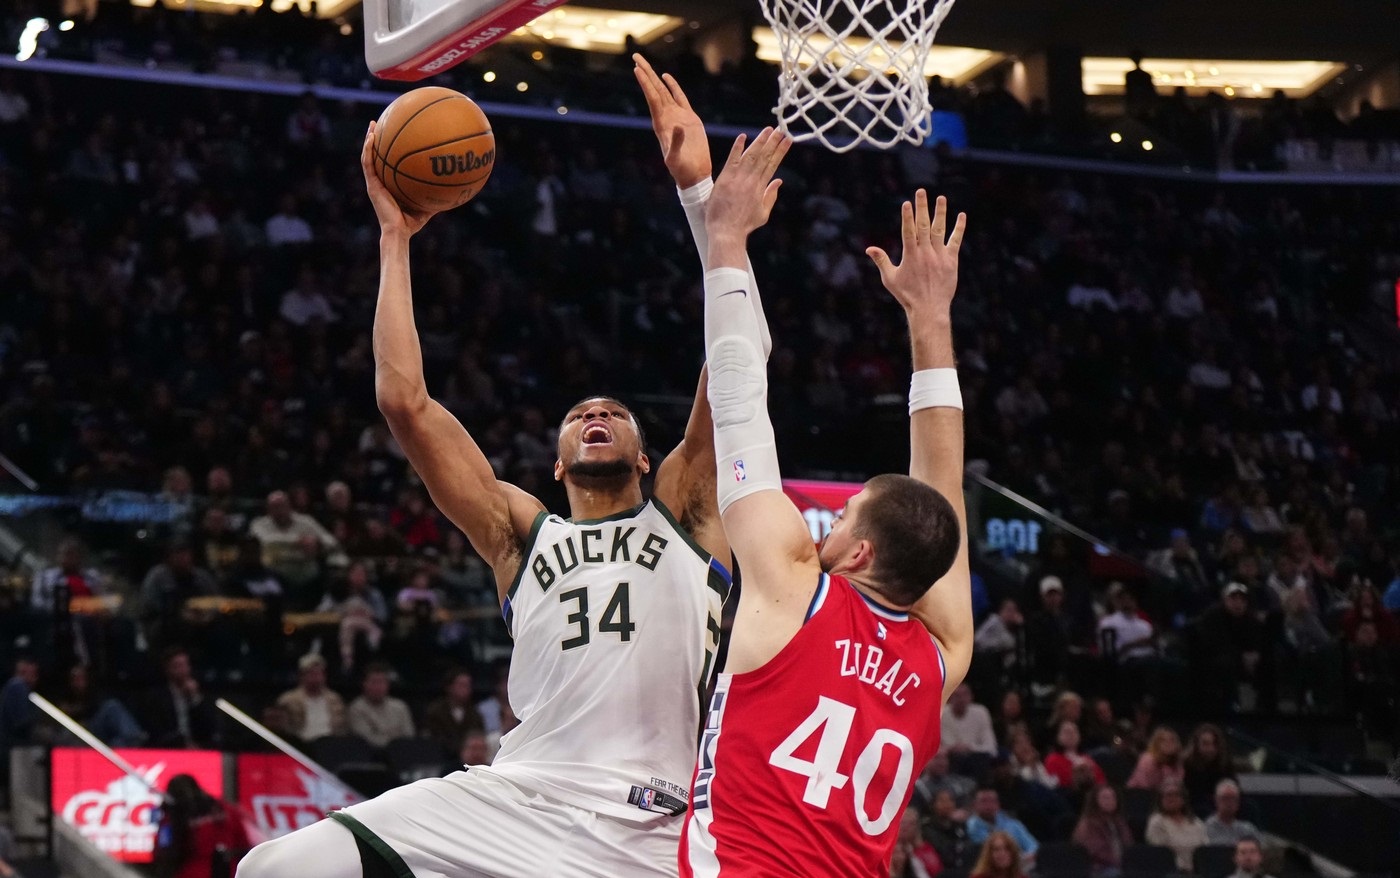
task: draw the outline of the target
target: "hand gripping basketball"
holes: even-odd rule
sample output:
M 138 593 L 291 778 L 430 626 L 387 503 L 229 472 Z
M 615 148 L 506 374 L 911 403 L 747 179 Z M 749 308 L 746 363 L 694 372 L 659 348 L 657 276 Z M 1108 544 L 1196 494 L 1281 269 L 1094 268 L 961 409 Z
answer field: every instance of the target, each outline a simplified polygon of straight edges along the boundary
M 361 163 L 366 183 L 367 191 L 379 222 L 382 234 L 401 234 L 409 237 L 421 230 L 436 212 L 430 211 L 412 211 L 402 208 L 385 186 L 375 171 L 373 145 L 376 122 L 370 122 L 362 148 Z

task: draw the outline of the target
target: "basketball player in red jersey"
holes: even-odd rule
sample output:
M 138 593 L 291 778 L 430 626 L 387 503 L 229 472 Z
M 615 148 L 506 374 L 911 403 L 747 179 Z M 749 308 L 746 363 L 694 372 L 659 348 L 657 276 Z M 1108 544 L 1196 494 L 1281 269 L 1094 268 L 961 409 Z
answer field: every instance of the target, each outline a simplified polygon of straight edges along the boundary
M 903 206 L 903 257 L 897 266 L 878 247 L 869 250 L 885 285 L 907 311 L 913 348 L 911 476 L 878 475 L 850 500 L 818 552 L 802 516 L 782 492 L 772 427 L 766 412 L 767 385 L 756 314 L 745 302 L 746 235 L 766 222 L 780 183 L 771 179 L 790 141 L 768 129 L 747 149 L 738 141 L 708 203 L 709 257 L 705 286 L 705 330 L 722 521 L 744 577 L 726 667 L 717 682 L 703 736 L 681 850 L 681 875 L 700 878 L 888 875 L 891 852 L 915 776 L 937 750 L 941 704 L 966 674 L 973 634 L 963 498 L 961 401 L 954 370 L 949 316 L 965 219 L 962 215 L 945 243 L 947 205 L 941 197 L 931 217 L 925 192 Z

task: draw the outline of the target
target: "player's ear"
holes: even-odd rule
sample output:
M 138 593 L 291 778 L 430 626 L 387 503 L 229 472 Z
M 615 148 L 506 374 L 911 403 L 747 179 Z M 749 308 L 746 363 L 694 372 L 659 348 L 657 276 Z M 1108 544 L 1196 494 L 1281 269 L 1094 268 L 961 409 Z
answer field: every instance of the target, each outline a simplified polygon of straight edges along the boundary
M 562 481 L 564 474 L 564 467 L 562 459 L 557 458 L 554 467 L 553 477 L 555 481 Z
M 875 558 L 874 546 L 871 540 L 864 538 L 859 540 L 853 552 L 850 563 L 853 569 L 860 570 L 866 570 L 873 567 Z
M 650 470 L 650 464 L 648 456 L 643 452 L 639 452 L 638 459 L 638 467 L 641 474 L 647 474 Z

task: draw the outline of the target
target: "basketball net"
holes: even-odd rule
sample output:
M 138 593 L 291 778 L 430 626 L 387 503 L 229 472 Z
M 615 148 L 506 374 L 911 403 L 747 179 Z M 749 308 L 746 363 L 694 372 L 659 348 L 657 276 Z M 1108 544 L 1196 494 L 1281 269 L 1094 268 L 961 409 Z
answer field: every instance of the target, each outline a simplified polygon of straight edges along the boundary
M 817 140 L 835 152 L 846 152 L 863 143 L 886 149 L 902 142 L 922 144 L 931 132 L 932 121 L 925 68 L 936 33 L 955 0 L 761 0 L 762 10 L 778 39 L 782 62 L 776 113 L 781 130 L 798 141 Z

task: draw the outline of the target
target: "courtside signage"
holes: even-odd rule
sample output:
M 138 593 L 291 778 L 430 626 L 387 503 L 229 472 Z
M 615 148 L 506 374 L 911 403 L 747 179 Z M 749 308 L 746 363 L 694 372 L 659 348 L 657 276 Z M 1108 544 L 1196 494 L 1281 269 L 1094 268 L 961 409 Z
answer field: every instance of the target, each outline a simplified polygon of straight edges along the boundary
M 276 838 L 317 822 L 329 812 L 361 801 L 352 791 L 320 778 L 283 754 L 242 754 L 237 757 L 237 779 L 240 807 L 251 819 L 264 838 Z
M 51 805 L 54 814 L 76 828 L 90 842 L 116 860 L 129 863 L 150 863 L 153 858 L 161 798 L 145 784 L 163 790 L 175 774 L 190 774 L 210 795 L 223 796 L 222 753 L 211 751 L 122 749 L 116 752 L 134 766 L 146 783 L 128 776 L 95 751 L 85 748 L 54 748 L 51 759 Z

